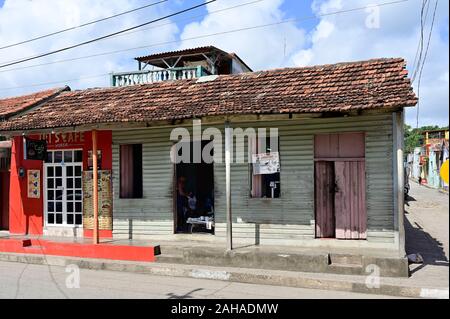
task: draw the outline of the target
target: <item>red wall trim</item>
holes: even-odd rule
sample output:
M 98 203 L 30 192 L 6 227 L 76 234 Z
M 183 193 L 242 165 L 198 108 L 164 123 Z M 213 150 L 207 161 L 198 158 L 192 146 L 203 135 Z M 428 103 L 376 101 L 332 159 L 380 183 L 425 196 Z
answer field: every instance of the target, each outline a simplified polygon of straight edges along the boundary
M 13 140 L 11 154 L 11 166 L 10 183 L 9 206 L 9 229 L 11 234 L 27 234 L 40 235 L 43 233 L 44 217 L 43 206 L 44 208 L 43 179 L 43 161 L 23 160 L 23 136 L 15 136 Z M 92 143 L 91 132 L 78 132 L 76 133 L 69 133 L 47 134 L 28 136 L 29 138 L 40 139 L 46 139 L 48 142 L 48 149 L 83 149 L 83 168 L 85 171 L 88 167 L 88 151 L 92 149 Z M 102 169 L 107 170 L 112 170 L 112 131 L 98 131 L 98 149 L 102 151 Z M 41 197 L 37 199 L 28 198 L 27 189 L 27 180 L 26 171 L 30 169 L 39 169 L 41 172 Z M 101 237 L 112 238 L 112 232 L 105 231 Z M 19 177 L 19 168 L 25 169 L 25 177 Z

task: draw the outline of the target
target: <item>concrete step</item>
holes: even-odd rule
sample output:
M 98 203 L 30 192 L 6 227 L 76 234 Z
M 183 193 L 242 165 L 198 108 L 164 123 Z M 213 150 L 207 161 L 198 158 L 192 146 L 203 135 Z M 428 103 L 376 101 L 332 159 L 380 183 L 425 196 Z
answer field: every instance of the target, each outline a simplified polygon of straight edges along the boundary
M 170 254 L 179 254 L 183 255 L 184 247 L 177 246 L 173 245 L 163 245 L 165 246 L 160 246 L 160 251 L 161 255 Z
M 362 256 L 358 255 L 342 254 L 329 254 L 330 262 L 331 265 L 335 264 L 336 265 L 341 265 L 358 266 L 362 266 L 363 262 Z
M 370 264 L 379 264 L 381 268 L 381 272 L 382 276 L 407 276 L 408 269 L 403 260 L 397 259 L 388 260 L 366 259 L 360 255 L 343 254 L 335 253 L 331 254 L 312 251 L 303 253 L 291 253 L 281 254 L 277 252 L 249 249 L 237 249 L 230 252 L 223 250 L 222 248 L 201 246 L 189 247 L 170 245 L 161 245 L 161 254 L 156 257 L 157 263 L 164 263 L 213 266 L 226 267 L 233 267 L 262 269 L 309 272 L 317 272 L 337 274 L 360 275 L 365 275 L 365 265 Z
M 183 255 L 177 254 L 163 254 L 156 256 L 156 262 L 161 263 L 169 263 L 180 264 L 184 263 L 184 259 Z
M 327 272 L 336 274 L 351 275 L 363 275 L 364 273 L 363 264 L 363 260 L 362 256 L 357 255 L 343 254 L 329 254 L 329 260 L 330 264 L 328 265 Z
M 339 264 L 338 264 L 332 264 L 328 266 L 327 271 L 329 273 L 347 275 L 362 275 L 364 274 L 364 270 L 362 266 L 362 265 Z

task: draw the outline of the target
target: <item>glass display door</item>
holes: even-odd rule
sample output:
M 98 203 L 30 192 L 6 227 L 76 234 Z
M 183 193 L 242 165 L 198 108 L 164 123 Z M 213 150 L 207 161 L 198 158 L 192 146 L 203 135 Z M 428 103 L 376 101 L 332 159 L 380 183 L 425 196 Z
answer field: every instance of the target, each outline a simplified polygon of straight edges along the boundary
M 82 226 L 83 205 L 82 182 L 82 150 L 52 150 L 47 152 L 47 158 L 44 164 L 44 200 L 45 222 L 46 226 Z

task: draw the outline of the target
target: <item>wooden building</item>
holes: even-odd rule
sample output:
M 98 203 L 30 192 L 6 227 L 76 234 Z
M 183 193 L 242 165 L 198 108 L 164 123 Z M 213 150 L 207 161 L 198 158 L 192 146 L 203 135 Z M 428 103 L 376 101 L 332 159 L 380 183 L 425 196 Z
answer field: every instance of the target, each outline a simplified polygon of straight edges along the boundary
M 24 112 L 5 117 L 0 123 L 0 134 L 12 138 L 11 188 L 9 216 L 11 233 L 33 232 L 47 235 L 92 236 L 92 171 L 100 170 L 99 228 L 101 237 L 165 240 L 173 239 L 215 241 L 232 241 L 253 244 L 277 244 L 301 247 L 354 247 L 363 251 L 382 248 L 404 256 L 403 198 L 403 132 L 404 108 L 414 106 L 417 101 L 408 78 L 404 59 L 395 58 L 265 71 L 209 75 L 186 79 L 168 79 L 142 84 L 76 91 L 62 90 L 55 96 L 35 104 Z M 200 151 L 212 142 L 214 155 L 226 159 L 207 164 L 203 159 L 196 163 L 175 164 L 173 160 L 175 140 L 170 137 L 175 128 L 184 128 L 193 136 L 200 120 L 202 127 Z M 241 139 L 233 139 L 235 148 L 242 147 L 246 156 L 273 160 L 277 166 L 271 173 L 258 173 L 255 162 L 241 162 L 232 157 L 228 159 L 231 129 L 255 130 L 258 134 Z M 47 140 L 48 155 L 45 161 L 26 160 L 22 154 L 24 137 L 33 140 Z M 29 198 L 26 177 L 19 174 L 21 168 L 40 171 L 39 198 Z M 279 130 L 276 142 L 259 135 L 258 128 Z M 177 68 L 183 54 L 176 58 L 164 57 L 166 63 Z M 214 135 L 204 133 L 207 128 L 219 133 L 224 143 L 218 145 Z M 97 149 L 97 169 L 92 162 L 92 149 Z

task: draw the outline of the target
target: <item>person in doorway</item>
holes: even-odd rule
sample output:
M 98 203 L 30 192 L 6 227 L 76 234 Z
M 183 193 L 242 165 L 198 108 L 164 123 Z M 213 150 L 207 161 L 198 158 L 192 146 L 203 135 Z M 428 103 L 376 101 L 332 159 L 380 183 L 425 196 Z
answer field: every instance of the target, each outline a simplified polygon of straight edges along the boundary
M 187 199 L 188 205 L 188 216 L 186 217 L 197 217 L 197 209 L 198 205 L 196 196 L 192 193 L 194 192 L 189 192 Z

